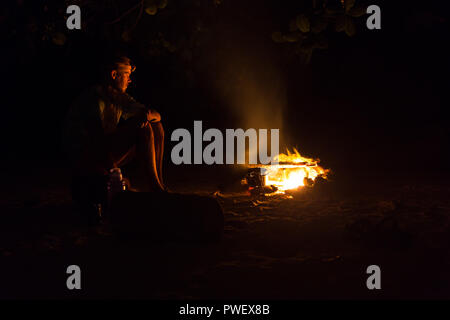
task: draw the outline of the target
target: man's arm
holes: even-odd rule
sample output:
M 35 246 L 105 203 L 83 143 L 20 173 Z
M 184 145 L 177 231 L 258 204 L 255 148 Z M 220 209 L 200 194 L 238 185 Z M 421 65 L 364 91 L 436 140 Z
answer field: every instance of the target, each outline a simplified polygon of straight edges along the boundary
M 138 117 L 138 118 L 142 117 L 143 121 L 156 122 L 161 122 L 161 115 L 155 109 L 151 109 L 140 103 L 135 100 L 134 98 L 127 94 L 125 94 L 120 98 L 122 98 L 120 102 L 122 106 L 123 110 L 122 117 L 125 120 L 132 117 Z

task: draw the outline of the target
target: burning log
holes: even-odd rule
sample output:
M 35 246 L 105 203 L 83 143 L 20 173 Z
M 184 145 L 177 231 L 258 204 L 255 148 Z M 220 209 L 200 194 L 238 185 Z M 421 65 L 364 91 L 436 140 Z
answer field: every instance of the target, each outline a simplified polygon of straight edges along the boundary
M 252 195 L 256 195 L 276 192 L 277 188 L 274 186 L 266 186 L 265 184 L 264 177 L 261 173 L 261 172 L 260 168 L 250 168 L 241 183 L 248 186 L 248 190 Z
M 317 164 L 321 161 L 301 156 L 295 148 L 292 154 L 288 149 L 287 154 L 280 154 L 278 157 L 279 163 L 270 165 L 249 165 L 250 169 L 244 179 L 249 188 L 252 193 L 259 192 L 259 194 L 264 193 L 283 193 L 288 190 L 294 190 L 303 187 L 312 187 L 315 183 L 316 179 L 323 181 L 327 176 L 330 170 L 324 169 Z
M 247 184 L 250 188 L 264 187 L 264 179 L 259 168 L 251 168 L 253 169 L 249 169 L 244 179 L 247 181 L 243 184 Z

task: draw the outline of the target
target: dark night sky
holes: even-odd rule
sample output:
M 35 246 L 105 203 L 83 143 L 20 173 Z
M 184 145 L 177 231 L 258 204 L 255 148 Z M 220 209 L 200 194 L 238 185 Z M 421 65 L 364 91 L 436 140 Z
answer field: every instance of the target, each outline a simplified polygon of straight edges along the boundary
M 207 127 L 230 128 L 251 124 L 259 112 L 264 125 L 280 125 L 283 142 L 290 146 L 296 146 L 308 155 L 320 157 L 325 165 L 335 168 L 357 167 L 363 170 L 393 170 L 436 171 L 447 170 L 450 158 L 448 150 L 449 134 L 446 115 L 448 80 L 448 36 L 444 33 L 448 27 L 444 7 L 430 3 L 373 1 L 382 7 L 382 30 L 370 31 L 361 27 L 355 37 L 350 38 L 338 33 L 331 39 L 329 49 L 315 53 L 309 66 L 304 66 L 289 53 L 289 49 L 271 40 L 270 33 L 286 26 L 293 12 L 288 4 L 275 1 L 238 1 L 224 0 L 217 18 L 211 26 L 211 36 L 194 58 L 195 62 L 189 66 L 193 79 L 188 87 L 180 78 L 180 70 L 187 66 L 172 58 L 148 59 L 132 48 L 128 48 L 138 67 L 131 92 L 138 100 L 156 105 L 166 120 L 165 125 L 168 132 L 178 127 L 192 128 L 194 119 L 204 121 Z M 64 48 L 48 47 L 37 51 L 27 60 L 21 61 L 20 50 L 27 50 L 23 41 L 8 42 L 2 53 L 8 61 L 4 95 L 2 136 L 6 144 L 6 159 L 11 163 L 57 163 L 61 158 L 59 136 L 61 121 L 70 101 L 86 86 L 94 81 L 95 68 L 102 51 L 99 45 L 80 36 L 71 44 L 75 47 L 68 56 Z

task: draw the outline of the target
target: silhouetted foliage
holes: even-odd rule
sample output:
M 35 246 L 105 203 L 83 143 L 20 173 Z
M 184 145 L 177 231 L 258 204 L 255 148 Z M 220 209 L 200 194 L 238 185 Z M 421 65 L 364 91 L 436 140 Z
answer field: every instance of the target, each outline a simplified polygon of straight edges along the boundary
M 319 49 L 324 49 L 328 47 L 328 39 L 331 32 L 344 32 L 351 37 L 356 33 L 355 19 L 362 16 L 366 13 L 366 6 L 359 3 L 357 5 L 355 0 L 314 0 L 303 2 L 303 7 L 294 19 L 290 19 L 288 31 L 282 33 L 278 31 L 272 33 L 272 40 L 278 43 L 292 43 L 295 51 L 305 63 L 309 63 L 314 50 Z
M 183 61 L 189 62 L 198 48 L 210 34 L 210 28 L 224 0 L 197 0 L 193 1 L 173 0 L 136 0 L 132 2 L 128 0 L 101 0 L 31 1 L 17 0 L 2 7 L 0 21 L 4 35 L 9 41 L 18 42 L 24 56 L 31 55 L 42 46 L 60 46 L 70 50 L 72 38 L 79 32 L 91 39 L 113 44 L 120 43 L 133 46 L 145 55 L 154 56 L 175 54 Z M 366 6 L 354 0 L 298 0 L 298 11 L 286 25 L 288 30 L 273 32 L 272 39 L 276 42 L 289 44 L 305 63 L 309 62 L 315 49 L 327 49 L 330 32 L 344 32 L 349 36 L 356 34 L 355 19 L 365 14 Z M 69 5 L 77 5 L 82 9 L 81 30 L 67 30 L 66 25 L 66 10 Z M 240 3 L 236 2 L 237 9 Z

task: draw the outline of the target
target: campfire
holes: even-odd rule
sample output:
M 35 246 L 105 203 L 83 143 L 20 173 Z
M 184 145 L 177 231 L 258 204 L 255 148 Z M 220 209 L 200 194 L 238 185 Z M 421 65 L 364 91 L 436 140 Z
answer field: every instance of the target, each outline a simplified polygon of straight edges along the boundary
M 292 153 L 288 149 L 286 154 L 281 153 L 277 156 L 278 164 L 272 165 L 252 165 L 246 177 L 243 182 L 249 186 L 249 190 L 258 193 L 284 193 L 289 190 L 296 190 L 306 186 L 313 186 L 317 179 L 326 179 L 330 171 L 329 169 L 325 169 L 318 165 L 320 160 L 301 156 L 299 152 L 294 148 Z

